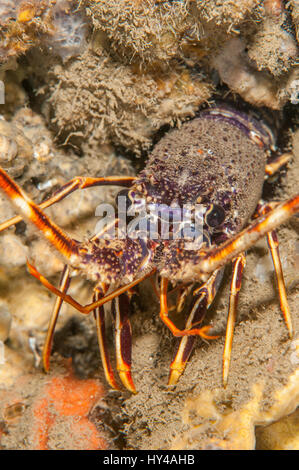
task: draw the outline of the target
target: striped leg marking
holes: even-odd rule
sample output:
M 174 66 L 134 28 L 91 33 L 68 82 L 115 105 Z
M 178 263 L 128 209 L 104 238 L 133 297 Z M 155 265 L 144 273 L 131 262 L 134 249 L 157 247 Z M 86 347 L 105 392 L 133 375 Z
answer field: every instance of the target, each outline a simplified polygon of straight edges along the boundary
M 50 356 L 52 347 L 55 328 L 58 318 L 63 301 L 60 297 L 57 297 L 53 311 L 50 320 L 47 333 L 46 339 L 44 344 L 42 356 L 43 360 L 43 365 L 45 372 L 48 372 L 50 367 Z M 62 292 L 66 293 L 68 289 L 70 283 L 69 270 L 68 266 L 65 266 L 62 274 L 60 284 L 60 288 Z
M 219 285 L 222 278 L 222 270 L 217 270 L 212 275 L 207 282 L 193 292 L 194 295 L 199 296 L 192 303 L 191 311 L 188 317 L 185 328 L 187 329 L 191 329 L 202 322 L 205 316 L 207 311 L 214 299 Z M 184 370 L 188 361 L 196 339 L 196 335 L 192 336 L 185 336 L 181 339 L 176 353 L 170 367 L 170 373 L 168 383 L 168 385 L 172 385 L 176 384 Z
M 119 390 L 119 388 L 116 382 L 113 371 L 110 361 L 107 344 L 106 338 L 105 317 L 104 307 L 101 306 L 94 309 L 94 314 L 96 322 L 97 334 L 100 352 L 103 367 L 106 379 L 110 386 L 114 389 Z M 98 288 L 94 293 L 93 300 L 95 303 L 100 298 L 104 296 L 104 288 L 100 292 Z
M 147 278 L 153 275 L 157 271 L 154 269 L 145 274 L 141 277 L 125 285 L 118 288 L 109 294 L 108 294 L 102 298 L 99 298 L 98 300 L 86 305 L 82 305 L 79 303 L 69 295 L 65 293 L 58 289 L 45 278 L 34 266 L 27 262 L 27 266 L 29 273 L 37 279 L 49 290 L 59 297 L 64 301 L 72 306 L 82 314 L 88 314 L 96 308 L 101 306 L 135 286 Z
M 170 330 L 173 334 L 173 335 L 178 337 L 194 335 L 198 335 L 205 339 L 215 339 L 219 336 L 211 336 L 206 333 L 212 328 L 208 325 L 198 329 L 199 328 L 185 329 L 181 330 L 175 326 L 171 320 L 168 315 L 167 294 L 167 289 L 169 281 L 163 277 L 161 279 L 160 302 L 160 318 Z
M 237 312 L 237 308 L 239 292 L 241 288 L 242 276 L 244 268 L 246 264 L 246 259 L 244 254 L 242 253 L 234 260 L 233 265 L 233 272 L 230 289 L 230 294 L 229 309 L 227 323 L 225 342 L 223 354 L 223 373 L 222 375 L 224 388 L 227 384 L 228 376 L 231 354 L 233 337 L 234 327 L 236 319 Z
M 293 329 L 291 316 L 289 307 L 288 303 L 283 273 L 280 257 L 279 250 L 279 242 L 275 230 L 270 231 L 272 232 L 267 233 L 267 240 L 271 255 L 276 277 L 276 281 L 279 295 L 280 305 L 284 320 L 289 333 L 291 339 L 293 335 Z M 257 213 L 262 215 L 266 214 L 270 212 L 272 207 L 271 204 L 267 204 L 267 203 L 258 208 Z
M 132 393 L 136 393 L 136 389 L 131 374 L 131 363 L 132 341 L 132 332 L 129 318 L 130 302 L 130 293 L 125 293 L 117 297 L 112 300 L 112 311 L 115 321 L 115 339 L 116 355 L 117 369 L 121 380 L 124 386 Z

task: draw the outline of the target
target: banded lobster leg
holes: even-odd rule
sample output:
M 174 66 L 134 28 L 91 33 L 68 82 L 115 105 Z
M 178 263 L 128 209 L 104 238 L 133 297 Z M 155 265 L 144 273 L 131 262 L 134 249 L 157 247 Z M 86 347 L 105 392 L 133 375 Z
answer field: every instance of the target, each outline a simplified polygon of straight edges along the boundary
M 238 298 L 239 291 L 241 287 L 241 283 L 242 275 L 246 260 L 243 253 L 233 261 L 233 271 L 230 289 L 230 299 L 224 350 L 223 355 L 223 383 L 226 387 L 230 361 L 234 326 L 236 318 Z M 194 291 L 194 295 L 201 295 L 194 304 L 186 324 L 186 328 L 193 329 L 197 324 L 203 320 L 207 310 L 213 301 L 216 294 L 223 275 L 223 270 L 216 270 L 204 285 Z M 176 383 L 183 371 L 190 355 L 195 341 L 195 336 L 184 336 L 181 341 L 175 358 L 171 365 L 171 371 L 169 381 L 169 386 Z
M 96 322 L 97 334 L 101 358 L 105 376 L 107 381 L 112 388 L 118 390 L 119 388 L 116 382 L 110 361 L 108 351 L 106 339 L 105 316 L 104 307 L 101 306 L 94 309 L 94 314 Z M 43 350 L 43 362 L 44 370 L 48 373 L 50 365 L 50 357 L 54 332 L 58 317 L 63 301 L 61 297 L 57 297 L 53 311 L 50 320 L 46 338 Z M 63 271 L 60 283 L 60 288 L 62 292 L 66 293 L 70 284 L 69 269 L 66 264 Z M 107 289 L 103 285 L 101 289 L 99 285 L 95 290 L 93 297 L 93 301 L 97 301 L 104 296 Z
M 78 255 L 79 243 L 71 238 L 46 215 L 41 208 L 30 199 L 27 195 L 9 176 L 1 167 L 0 170 L 0 188 L 4 191 L 7 196 L 21 213 L 23 217 L 19 216 L 9 220 L 0 225 L 0 231 L 20 221 L 24 217 L 29 220 L 39 230 L 52 246 L 54 246 L 68 261 L 73 257 Z M 47 207 L 61 200 L 76 189 L 83 189 L 89 187 L 100 185 L 113 185 L 122 184 L 126 186 L 130 185 L 134 179 L 130 177 L 90 178 L 78 177 L 72 180 L 61 188 L 53 197 L 43 203 L 42 207 Z
M 69 260 L 72 256 L 77 254 L 79 244 L 62 231 L 50 218 L 43 213 L 44 209 L 60 201 L 76 190 L 97 186 L 108 185 L 112 185 L 130 187 L 135 179 L 134 177 L 102 177 L 98 178 L 80 177 L 74 178 L 63 186 L 51 197 L 38 206 L 24 192 L 8 175 L 5 171 L 0 168 L 0 187 L 23 215 L 27 219 L 37 227 L 54 247 Z M 63 295 L 57 297 L 54 309 L 50 320 L 45 343 L 43 350 L 43 363 L 45 371 L 49 371 L 50 361 L 50 356 L 54 332 L 60 310 L 65 297 L 68 298 L 67 292 L 70 280 L 68 266 L 65 266 L 58 291 Z M 118 388 L 114 379 L 105 344 L 102 309 L 101 305 L 95 308 L 95 315 L 97 322 L 97 329 L 102 359 L 106 376 L 108 381 L 113 388 Z M 0 231 L 1 231 L 21 221 L 23 217 L 18 215 L 0 224 Z M 30 270 L 38 279 L 40 275 L 34 267 L 28 264 Z M 97 292 L 94 297 L 94 301 L 99 301 L 99 293 Z M 50 290 L 55 293 L 55 289 L 53 285 Z M 87 312 L 81 310 L 81 313 L 90 313 L 91 309 Z M 79 305 L 74 301 L 73 306 Z
M 230 294 L 229 309 L 227 323 L 225 342 L 223 354 L 223 368 L 222 375 L 224 388 L 227 384 L 232 346 L 234 326 L 237 314 L 237 307 L 239 292 L 241 288 L 242 276 L 246 261 L 245 254 L 241 253 L 233 261 L 233 272 L 230 289 Z M 292 337 L 292 325 L 290 313 L 288 305 L 285 287 L 282 269 L 279 254 L 278 241 L 275 230 L 273 230 L 267 233 L 268 244 L 270 249 L 276 276 L 279 294 L 281 308 L 290 337 Z M 292 153 L 285 153 L 275 157 L 272 161 L 268 161 L 265 170 L 265 180 L 276 173 L 292 159 Z M 274 206 L 270 204 L 264 204 L 257 208 L 255 216 L 257 217 L 271 211 Z
M 105 316 L 104 306 L 100 306 L 94 309 L 94 314 L 96 322 L 97 333 L 100 352 L 103 367 L 106 380 L 112 388 L 118 390 L 119 388 L 116 382 L 113 371 L 110 361 L 106 339 Z M 104 296 L 106 289 L 103 285 L 102 288 L 98 287 L 94 292 L 93 301 L 95 302 Z
M 50 367 L 50 358 L 53 341 L 54 332 L 60 311 L 63 301 L 60 297 L 57 297 L 53 311 L 51 316 L 43 349 L 42 357 L 43 359 L 43 366 L 45 371 L 48 372 Z M 67 265 L 65 265 L 62 274 L 60 282 L 60 288 L 62 292 L 66 293 L 70 284 L 70 280 L 69 273 L 70 271 Z
M 239 292 L 241 288 L 242 276 L 244 268 L 246 264 L 246 260 L 245 256 L 242 252 L 233 262 L 233 270 L 230 288 L 229 310 L 228 314 L 226 331 L 225 342 L 223 353 L 223 358 L 222 360 L 223 364 L 222 377 L 224 388 L 227 384 L 229 368 L 231 356 L 234 327 L 237 315 L 237 306 L 238 302 Z
M 136 389 L 131 376 L 131 359 L 132 337 L 131 327 L 129 319 L 129 311 L 131 292 L 127 292 L 112 300 L 112 312 L 115 323 L 115 337 L 116 359 L 116 363 L 119 376 L 124 386 L 132 393 L 136 393 Z M 104 307 L 101 306 L 94 309 L 94 313 L 96 321 L 98 339 L 103 367 L 106 379 L 112 388 L 118 390 L 119 388 L 116 382 L 109 357 L 106 339 L 105 316 Z M 103 296 L 106 290 L 97 288 L 95 291 L 93 299 L 96 301 Z
M 268 158 L 268 161 L 265 168 L 265 179 L 267 179 L 276 173 L 283 167 L 292 159 L 293 155 L 294 154 L 287 152 L 289 153 L 284 153 L 276 156 L 270 160 Z
M 245 254 L 240 254 L 234 261 L 233 275 L 231 285 L 230 303 L 226 334 L 225 344 L 223 356 L 223 383 L 225 387 L 227 383 L 229 366 L 232 346 L 233 331 L 236 315 L 237 304 L 239 291 L 241 287 L 241 282 L 242 274 L 245 264 Z M 279 242 L 275 230 L 267 232 L 267 240 L 271 255 L 275 272 L 280 302 L 280 305 L 284 320 L 289 333 L 289 337 L 292 338 L 293 332 L 292 322 L 288 303 L 284 279 L 279 252 Z M 256 211 L 256 217 L 269 213 L 273 208 L 273 204 L 272 203 L 259 205 Z
M 289 337 L 292 338 L 293 334 L 293 329 L 289 306 L 288 305 L 287 297 L 284 279 L 282 267 L 280 258 L 279 249 L 279 243 L 277 235 L 275 230 L 267 232 L 267 240 L 271 255 L 275 273 L 276 277 L 276 281 L 279 295 L 280 305 L 284 320 L 289 333 Z M 257 216 L 266 214 L 270 212 L 274 205 L 270 203 L 265 203 L 257 208 Z
M 160 287 L 160 318 L 173 334 L 174 336 L 181 337 L 188 336 L 197 335 L 205 339 L 217 339 L 219 336 L 210 336 L 206 333 L 211 329 L 211 326 L 209 325 L 199 328 L 191 328 L 186 327 L 182 330 L 176 327 L 172 320 L 169 317 L 169 313 L 167 301 L 167 292 L 169 281 L 166 277 L 162 277 Z
M 13 217 L 7 221 L 0 224 L 0 232 L 12 225 L 21 221 L 23 217 L 30 220 L 43 234 L 46 239 L 62 254 L 68 259 L 77 252 L 78 246 L 78 242 L 74 241 L 57 226 L 42 210 L 60 201 L 75 190 L 104 185 L 110 185 L 130 187 L 136 178 L 134 177 L 101 177 L 97 178 L 83 177 L 76 177 L 67 183 L 62 187 L 51 197 L 39 206 L 32 201 L 20 187 L 16 184 L 2 168 L 0 168 L 0 187 L 23 215 Z M 113 298 L 113 294 L 109 294 L 107 300 L 103 301 L 102 298 L 95 302 L 84 307 L 67 295 L 65 291 L 57 289 L 40 274 L 33 266 L 28 263 L 28 268 L 31 274 L 41 281 L 50 290 L 63 300 L 70 304 L 80 312 L 86 314 L 90 313 L 95 308 L 107 302 Z M 145 278 L 153 274 L 154 270 L 139 279 L 133 281 L 128 287 L 135 285 Z M 116 296 L 127 290 L 127 286 L 123 286 L 116 290 Z
M 245 255 L 242 253 L 237 256 L 233 262 L 233 275 L 231 283 L 230 303 L 229 310 L 224 350 L 223 355 L 223 385 L 227 385 L 229 367 L 231 354 L 234 324 L 236 319 L 237 306 L 238 296 L 241 285 L 242 274 L 245 264 Z M 266 233 L 275 273 L 280 302 L 280 305 L 284 320 L 289 333 L 291 339 L 293 335 L 293 328 L 287 297 L 284 279 L 279 252 L 279 242 L 275 230 L 271 230 Z M 258 217 L 260 221 L 261 217 L 271 213 L 277 204 L 263 204 L 258 206 L 255 217 Z M 263 222 L 260 222 L 254 231 L 253 227 L 244 231 L 246 234 L 251 232 L 256 237 Z M 290 201 L 289 205 L 293 211 L 293 204 L 298 206 L 298 196 L 296 196 Z M 224 244 L 229 248 L 234 247 L 234 239 Z M 227 250 L 220 247 L 220 253 Z M 239 237 L 234 237 L 237 243 Z M 276 208 L 277 212 L 281 205 Z M 214 253 L 219 250 L 215 249 Z M 246 241 L 246 239 L 240 241 Z
M 131 329 L 128 317 L 128 305 L 130 294 L 123 294 L 114 300 L 114 311 L 116 327 L 116 347 L 117 367 L 122 382 L 130 392 L 137 393 L 131 375 Z M 112 388 L 118 390 L 119 388 L 115 379 L 109 356 L 106 338 L 105 317 L 104 307 L 101 306 L 94 309 L 99 347 L 103 367 L 106 380 Z M 46 339 L 43 350 L 43 365 L 46 372 L 49 372 L 49 365 L 54 332 L 58 317 L 63 301 L 61 297 L 57 297 L 54 309 L 50 320 Z M 60 287 L 61 291 L 66 293 L 70 283 L 69 269 L 66 265 L 61 276 Z M 107 289 L 103 286 L 102 288 L 96 287 L 93 297 L 94 302 L 104 297 L 105 293 Z
M 210 277 L 207 282 L 194 291 L 193 295 L 197 297 L 192 301 L 191 311 L 186 322 L 185 329 L 191 329 L 202 322 L 205 316 L 207 311 L 214 299 L 223 275 L 223 270 L 216 270 Z M 170 367 L 170 371 L 168 385 L 175 385 L 179 379 L 185 368 L 193 348 L 196 338 L 195 334 L 191 336 L 184 336 L 180 341 L 175 355 Z M 191 290 L 188 287 L 187 290 Z
M 124 386 L 132 393 L 136 393 L 136 389 L 131 374 L 131 362 L 132 340 L 132 331 L 129 318 L 130 308 L 130 302 L 132 294 L 130 290 L 112 299 L 112 312 L 115 322 L 115 337 L 116 359 L 116 363 L 119 376 Z
M 223 371 L 222 375 L 223 381 L 223 385 L 227 386 L 228 375 L 232 348 L 233 334 L 237 313 L 238 298 L 241 287 L 242 276 L 246 261 L 244 253 L 240 253 L 233 261 L 233 271 L 230 289 L 230 298 L 224 349 L 223 354 Z M 279 253 L 279 245 L 276 232 L 273 230 L 267 233 L 268 244 L 270 249 L 276 276 L 281 308 L 285 322 L 291 339 L 293 332 L 291 317 L 287 300 L 285 285 L 283 275 Z M 195 336 L 186 336 L 181 339 L 180 345 L 174 360 L 171 365 L 171 371 L 169 380 L 169 384 L 175 384 L 183 371 L 192 349 L 195 340 Z M 195 327 L 198 322 L 202 320 L 203 314 L 200 315 L 199 305 L 198 301 L 193 304 L 193 307 L 188 319 L 185 329 L 189 329 L 189 334 L 196 331 Z M 269 213 L 273 207 L 271 204 L 265 204 L 257 209 L 257 215 L 263 215 Z M 210 305 L 209 299 L 203 292 L 198 300 L 204 300 L 207 306 Z M 198 294 L 211 280 L 214 274 L 219 271 L 215 271 L 205 284 L 194 293 Z M 196 333 L 200 334 L 201 329 Z

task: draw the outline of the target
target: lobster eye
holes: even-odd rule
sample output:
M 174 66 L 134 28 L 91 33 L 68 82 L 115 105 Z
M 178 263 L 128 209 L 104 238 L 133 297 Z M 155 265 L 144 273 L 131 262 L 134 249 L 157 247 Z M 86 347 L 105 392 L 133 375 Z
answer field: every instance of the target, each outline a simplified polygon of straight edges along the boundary
M 216 227 L 220 225 L 224 222 L 225 218 L 225 212 L 223 208 L 220 206 L 215 204 L 211 206 L 211 207 L 207 212 L 205 218 L 205 220 L 208 226 L 212 228 Z

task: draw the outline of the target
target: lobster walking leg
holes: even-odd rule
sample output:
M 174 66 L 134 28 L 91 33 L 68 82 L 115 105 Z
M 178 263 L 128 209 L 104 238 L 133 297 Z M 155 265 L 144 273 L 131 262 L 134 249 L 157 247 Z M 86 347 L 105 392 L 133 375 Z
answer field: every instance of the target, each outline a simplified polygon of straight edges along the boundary
M 116 354 L 117 369 L 121 380 L 124 386 L 133 393 L 136 393 L 136 389 L 131 374 L 131 362 L 132 340 L 132 332 L 129 317 L 130 299 L 131 293 L 125 293 L 117 297 L 112 300 L 112 311 L 115 321 L 115 332 Z
M 276 276 L 276 280 L 279 294 L 280 304 L 281 309 L 289 334 L 290 338 L 292 338 L 293 332 L 292 322 L 289 308 L 287 298 L 285 285 L 282 267 L 280 258 L 279 249 L 279 243 L 276 232 L 273 230 L 267 234 L 267 240 L 271 255 Z M 257 208 L 257 214 L 260 215 L 266 214 L 270 212 L 272 208 L 272 205 L 266 203 Z
M 272 231 L 267 234 L 267 238 L 273 262 L 274 268 L 276 275 L 276 279 L 278 288 L 280 303 L 281 310 L 288 330 L 291 339 L 293 335 L 293 330 L 291 317 L 288 303 L 287 298 L 285 285 L 283 273 L 281 263 L 279 252 L 279 244 L 277 236 L 275 231 Z
M 100 352 L 103 367 L 106 379 L 110 386 L 114 389 L 118 390 L 119 388 L 116 382 L 110 360 L 107 345 L 106 339 L 105 316 L 104 308 L 105 307 L 101 306 L 94 309 L 94 314 L 96 322 L 97 334 Z M 93 300 L 95 303 L 100 298 L 104 296 L 104 289 L 97 288 L 94 293 Z
M 214 299 L 220 282 L 222 277 L 222 270 L 217 270 L 212 274 L 207 282 L 203 284 L 200 288 L 195 290 L 194 293 L 198 298 L 193 301 L 191 311 L 188 317 L 185 328 L 190 330 L 203 321 L 204 318 L 207 311 Z M 193 348 L 196 338 L 195 334 L 194 336 L 185 336 L 181 339 L 175 356 L 170 366 L 170 373 L 168 383 L 168 385 L 172 385 L 176 384 L 184 370 Z
M 196 335 L 200 336 L 205 339 L 217 339 L 219 336 L 211 336 L 206 333 L 212 328 L 208 325 L 201 328 L 194 328 L 190 329 L 186 328 L 182 330 L 176 327 L 168 315 L 167 296 L 168 279 L 161 277 L 160 304 L 160 318 L 170 330 L 174 336 L 180 337 L 187 336 Z
M 265 171 L 265 178 L 267 178 L 271 176 L 277 172 L 284 166 L 292 159 L 292 153 L 283 153 L 270 161 L 266 164 Z
M 234 326 L 236 320 L 238 299 L 239 293 L 241 287 L 241 283 L 243 271 L 246 263 L 246 259 L 244 254 L 242 253 L 234 260 L 233 265 L 233 272 L 230 289 L 230 294 L 229 309 L 227 323 L 225 342 L 223 354 L 223 371 L 222 375 L 224 387 L 227 385 L 228 374 L 231 355 L 232 345 Z
M 27 262 L 28 272 L 42 283 L 46 288 L 66 302 L 72 306 L 81 313 L 87 315 L 96 308 L 105 304 L 138 284 L 155 273 L 157 269 L 154 269 L 146 273 L 141 277 L 127 284 L 116 289 L 112 292 L 99 299 L 98 300 L 86 305 L 82 305 L 74 299 L 69 295 L 65 293 L 58 289 L 45 278 L 34 266 Z
M 59 313 L 63 302 L 62 298 L 57 297 L 53 311 L 50 320 L 47 333 L 46 339 L 44 344 L 42 356 L 43 360 L 43 366 L 45 371 L 48 372 L 50 367 L 50 357 L 53 340 L 54 331 L 58 318 Z M 61 278 L 60 284 L 60 288 L 62 292 L 66 293 L 70 284 L 69 269 L 67 265 L 65 265 Z

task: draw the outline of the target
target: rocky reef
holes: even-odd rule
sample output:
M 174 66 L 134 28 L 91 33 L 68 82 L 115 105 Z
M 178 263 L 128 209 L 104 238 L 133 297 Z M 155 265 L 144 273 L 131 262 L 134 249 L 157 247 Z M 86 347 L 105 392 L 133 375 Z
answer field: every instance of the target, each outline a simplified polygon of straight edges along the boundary
M 141 169 L 152 146 L 167 130 L 195 116 L 199 110 L 221 100 L 270 119 L 278 136 L 278 151 L 293 151 L 293 158 L 283 170 L 265 186 L 265 198 L 283 200 L 299 191 L 299 82 L 298 51 L 299 5 L 297 0 L 242 0 L 235 2 L 228 0 L 101 0 L 2 0 L 0 7 L 0 164 L 38 204 L 75 176 L 135 175 Z M 4 449 L 37 449 L 82 448 L 80 434 L 86 436 L 87 448 L 162 449 L 299 449 L 298 418 L 299 393 L 298 372 L 298 301 L 299 227 L 297 218 L 279 229 L 280 249 L 295 331 L 292 341 L 287 336 L 280 312 L 273 272 L 264 240 L 250 251 L 242 290 L 228 386 L 224 390 L 221 383 L 221 360 L 223 337 L 208 344 L 200 340 L 178 385 L 174 388 L 166 387 L 168 371 L 176 341 L 159 320 L 159 307 L 149 281 L 140 287 L 132 313 L 133 337 L 133 372 L 139 394 L 130 397 L 126 392 L 108 392 L 100 362 L 93 318 L 83 318 L 69 306 L 64 305 L 57 325 L 50 376 L 45 376 L 41 369 L 41 352 L 54 299 L 26 270 L 27 258 L 56 285 L 64 263 L 30 225 L 22 221 L 0 234 L 0 345 L 0 423 L 0 446 Z M 47 210 L 48 214 L 75 239 L 93 236 L 96 223 L 95 209 L 102 202 L 113 202 L 118 189 L 107 187 L 76 192 Z M 211 313 L 215 323 L 225 328 L 230 276 L 227 272 Z M 75 272 L 69 293 L 83 303 L 91 302 L 92 285 Z M 0 223 L 16 215 L 11 204 L 0 194 Z M 75 402 L 76 396 L 83 402 L 81 412 Z M 73 438 L 60 440 L 71 430 Z M 72 393 L 62 398 L 67 387 Z

